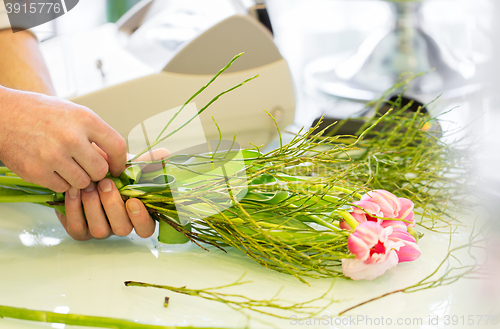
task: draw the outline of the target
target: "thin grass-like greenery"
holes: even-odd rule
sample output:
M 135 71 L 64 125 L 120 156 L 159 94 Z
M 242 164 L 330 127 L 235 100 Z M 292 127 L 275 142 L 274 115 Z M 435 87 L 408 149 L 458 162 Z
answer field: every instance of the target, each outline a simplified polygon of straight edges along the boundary
M 326 130 L 318 131 L 319 125 L 299 131 L 288 143 L 284 143 L 279 125 L 280 145 L 278 149 L 265 153 L 258 147 L 240 150 L 233 141 L 230 147 L 222 148 L 220 139 L 213 151 L 193 154 L 177 154 L 166 160 L 162 160 L 163 168 L 154 172 L 143 173 L 138 165 L 156 162 L 136 162 L 136 156 L 129 161 L 129 166 L 119 178 L 113 178 L 124 200 L 130 197 L 140 198 L 153 218 L 160 222 L 160 242 L 190 240 L 206 250 L 210 245 L 222 250 L 228 247 L 236 248 L 266 268 L 291 275 L 306 283 L 305 278 L 322 278 L 342 277 L 341 260 L 352 257 L 346 245 L 350 232 L 339 228 L 339 222 L 348 218 L 352 205 L 364 192 L 375 189 L 384 189 L 413 201 L 421 218 L 420 225 L 432 230 L 439 230 L 455 224 L 455 220 L 447 214 L 447 209 L 456 205 L 466 178 L 467 158 L 451 146 L 441 142 L 435 132 L 426 131 L 426 126 L 437 123 L 423 111 L 409 112 L 399 99 L 391 103 L 392 110 L 372 118 L 353 136 L 327 135 Z M 64 212 L 64 195 L 23 181 L 5 167 L 0 172 L 0 202 L 30 202 L 52 207 Z M 143 154 L 184 127 L 197 116 L 194 116 L 167 135 L 166 130 L 183 108 L 207 87 L 239 58 L 239 53 L 180 108 L 151 145 L 138 155 Z M 196 114 L 201 114 L 220 97 L 255 78 L 250 78 L 216 96 Z M 385 99 L 381 99 L 373 104 L 377 110 Z M 403 80 L 395 88 L 401 87 L 407 81 Z
M 307 318 L 311 318 L 316 316 L 328 308 L 336 300 L 328 300 L 327 296 L 330 292 L 332 287 L 320 296 L 316 298 L 301 302 L 291 302 L 279 298 L 280 290 L 270 299 L 253 299 L 243 295 L 221 292 L 223 289 L 251 283 L 251 281 L 242 281 L 245 274 L 233 283 L 221 286 L 199 289 L 192 289 L 185 287 L 177 287 L 133 281 L 127 281 L 123 284 L 128 287 L 148 287 L 162 289 L 181 294 L 200 298 L 225 304 L 232 309 L 241 313 L 250 319 L 253 312 L 277 318 L 286 320 L 290 319 L 290 314 Z M 314 305 L 316 301 L 328 301 L 321 306 Z

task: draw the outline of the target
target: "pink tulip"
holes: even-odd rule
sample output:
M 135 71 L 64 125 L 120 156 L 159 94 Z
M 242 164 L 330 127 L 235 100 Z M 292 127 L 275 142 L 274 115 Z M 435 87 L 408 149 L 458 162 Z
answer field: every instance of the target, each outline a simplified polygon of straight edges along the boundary
M 361 201 L 357 201 L 353 203 L 356 206 L 350 214 L 359 222 L 373 221 L 378 223 L 385 227 L 391 226 L 404 229 L 408 226 L 415 226 L 414 214 L 413 210 L 414 206 L 413 202 L 405 198 L 398 198 L 393 194 L 384 190 L 373 190 L 362 196 Z M 350 230 L 351 228 L 348 224 L 341 220 L 340 227 L 343 229 Z M 393 218 L 405 220 L 384 220 L 375 217 Z
M 407 199 L 403 198 L 399 198 L 401 204 L 401 208 L 397 217 L 395 218 L 406 220 L 404 221 L 389 220 L 385 220 L 380 224 L 384 227 L 390 226 L 403 228 L 406 230 L 406 226 L 410 226 L 414 227 L 415 225 L 414 213 L 413 210 L 414 206 L 413 202 Z
M 398 228 L 393 228 L 393 232 L 389 235 L 388 239 L 396 243 L 401 242 L 405 244 L 402 246 L 396 252 L 398 256 L 400 262 L 406 262 L 413 261 L 420 257 L 421 253 L 419 246 L 418 246 L 414 237 L 404 229 Z
M 350 252 L 357 257 L 354 259 L 343 259 L 342 264 L 343 274 L 348 277 L 354 280 L 372 280 L 383 274 L 389 269 L 397 265 L 398 260 L 397 250 L 406 245 L 404 241 L 394 241 L 389 238 L 393 231 L 392 227 L 383 228 L 380 224 L 370 221 L 366 221 L 357 226 L 355 230 L 348 238 L 348 247 Z
M 364 280 L 371 281 L 376 278 L 382 275 L 389 269 L 396 266 L 398 263 L 398 257 L 395 251 L 393 250 L 388 253 L 386 260 L 371 264 L 367 264 L 359 259 L 342 259 L 342 266 L 343 274 L 353 280 Z
M 374 190 L 369 192 L 361 197 L 361 201 L 367 201 L 375 203 L 379 206 L 381 211 L 383 215 L 382 217 L 389 218 L 397 218 L 401 209 L 401 203 L 400 199 L 393 194 L 387 191 L 383 190 Z
M 358 207 L 353 207 L 354 211 L 350 213 L 359 223 L 365 222 L 368 220 L 380 223 L 383 221 L 370 216 L 365 213 L 368 212 L 371 216 L 383 217 L 383 215 L 378 204 L 368 201 L 357 201 L 352 203 Z M 351 230 L 351 227 L 345 222 L 343 220 L 340 224 L 341 229 Z

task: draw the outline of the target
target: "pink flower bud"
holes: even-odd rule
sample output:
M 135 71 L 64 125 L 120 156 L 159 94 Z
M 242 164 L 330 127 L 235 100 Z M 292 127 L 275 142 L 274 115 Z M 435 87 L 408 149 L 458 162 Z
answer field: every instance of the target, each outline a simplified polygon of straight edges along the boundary
M 413 261 L 420 257 L 421 253 L 419 246 L 418 246 L 414 237 L 404 229 L 398 228 L 394 228 L 392 233 L 390 234 L 388 239 L 396 243 L 401 242 L 405 244 L 399 248 L 396 252 L 398 256 L 400 262 L 406 262 Z
M 381 211 L 383 215 L 382 217 L 391 218 L 397 218 L 401 209 L 401 203 L 400 199 L 393 194 L 387 191 L 383 190 L 374 190 L 369 192 L 361 197 L 361 201 L 367 201 L 375 203 L 379 206 Z
M 393 194 L 384 190 L 373 190 L 362 196 L 360 201 L 352 203 L 356 206 L 350 214 L 360 223 L 367 221 L 375 221 L 379 223 L 384 227 L 388 227 L 389 226 L 403 228 L 410 226 L 414 227 L 415 222 L 413 209 L 414 205 L 412 201 L 405 198 L 398 198 Z M 351 230 L 350 226 L 344 222 L 340 222 L 340 226 L 342 229 Z M 374 217 L 394 218 L 398 220 L 384 220 Z M 364 208 L 360 210 L 358 207 Z
M 393 230 L 391 226 L 384 228 L 377 222 L 367 221 L 360 224 L 348 238 L 348 246 L 349 250 L 352 254 L 356 255 L 356 259 L 343 259 L 342 264 L 343 274 L 355 280 L 371 280 L 383 274 L 389 269 L 397 265 L 398 261 L 397 250 L 406 244 L 401 241 L 395 241 L 388 239 Z
M 370 281 L 382 275 L 391 268 L 395 267 L 398 263 L 398 257 L 395 251 L 393 250 L 388 253 L 388 254 L 384 260 L 376 263 L 368 264 L 358 259 L 342 259 L 342 266 L 343 274 L 353 280 L 365 280 Z
M 382 222 L 382 219 L 378 219 L 369 215 L 380 217 L 384 217 L 379 207 L 376 203 L 368 201 L 357 201 L 352 204 L 358 207 L 353 207 L 353 212 L 350 214 L 360 223 L 368 221 L 374 221 L 380 223 Z M 351 227 L 344 221 L 340 221 L 340 228 L 347 230 L 351 230 Z
M 414 227 L 415 225 L 414 213 L 413 210 L 414 206 L 413 202 L 407 199 L 403 198 L 399 198 L 401 205 L 401 209 L 398 214 L 397 219 L 402 219 L 405 221 L 395 220 L 385 220 L 380 224 L 384 227 L 391 226 L 395 228 L 398 227 L 406 230 L 406 227 L 409 226 Z

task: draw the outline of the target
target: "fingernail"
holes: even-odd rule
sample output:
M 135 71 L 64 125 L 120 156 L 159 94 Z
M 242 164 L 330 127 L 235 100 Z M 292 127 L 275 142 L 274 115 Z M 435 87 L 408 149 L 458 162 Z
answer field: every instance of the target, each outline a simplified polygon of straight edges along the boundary
M 101 191 L 107 193 L 105 192 L 110 192 L 112 189 L 112 184 L 110 180 L 109 179 L 105 179 L 100 182 L 99 182 L 98 186 Z
M 69 197 L 72 199 L 76 199 L 78 197 L 79 193 L 79 189 L 73 188 L 75 187 L 70 187 L 68 190 Z
M 141 208 L 137 201 L 132 201 L 127 202 L 127 207 L 130 213 L 133 213 L 131 214 L 136 215 L 140 213 L 141 212 Z
M 92 182 L 84 189 L 86 193 L 87 192 L 92 192 L 95 188 L 95 184 Z

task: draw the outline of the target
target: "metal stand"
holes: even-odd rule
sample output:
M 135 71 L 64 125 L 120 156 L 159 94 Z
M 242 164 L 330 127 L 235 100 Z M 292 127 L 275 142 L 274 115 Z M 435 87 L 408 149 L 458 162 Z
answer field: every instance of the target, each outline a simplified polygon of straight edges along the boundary
M 475 91 L 480 87 L 469 82 L 475 73 L 475 64 L 471 61 L 457 60 L 450 51 L 441 46 L 428 34 L 422 29 L 422 2 L 388 2 L 393 11 L 395 20 L 394 24 L 391 28 L 375 31 L 364 41 L 353 56 L 342 62 L 336 61 L 333 56 L 320 59 L 310 64 L 306 70 L 306 83 L 327 94 L 344 98 L 359 100 L 373 100 L 395 84 L 402 74 L 410 72 L 415 73 L 430 72 L 416 79 L 409 84 L 407 94 L 414 97 L 444 94 L 445 97 L 452 97 Z

